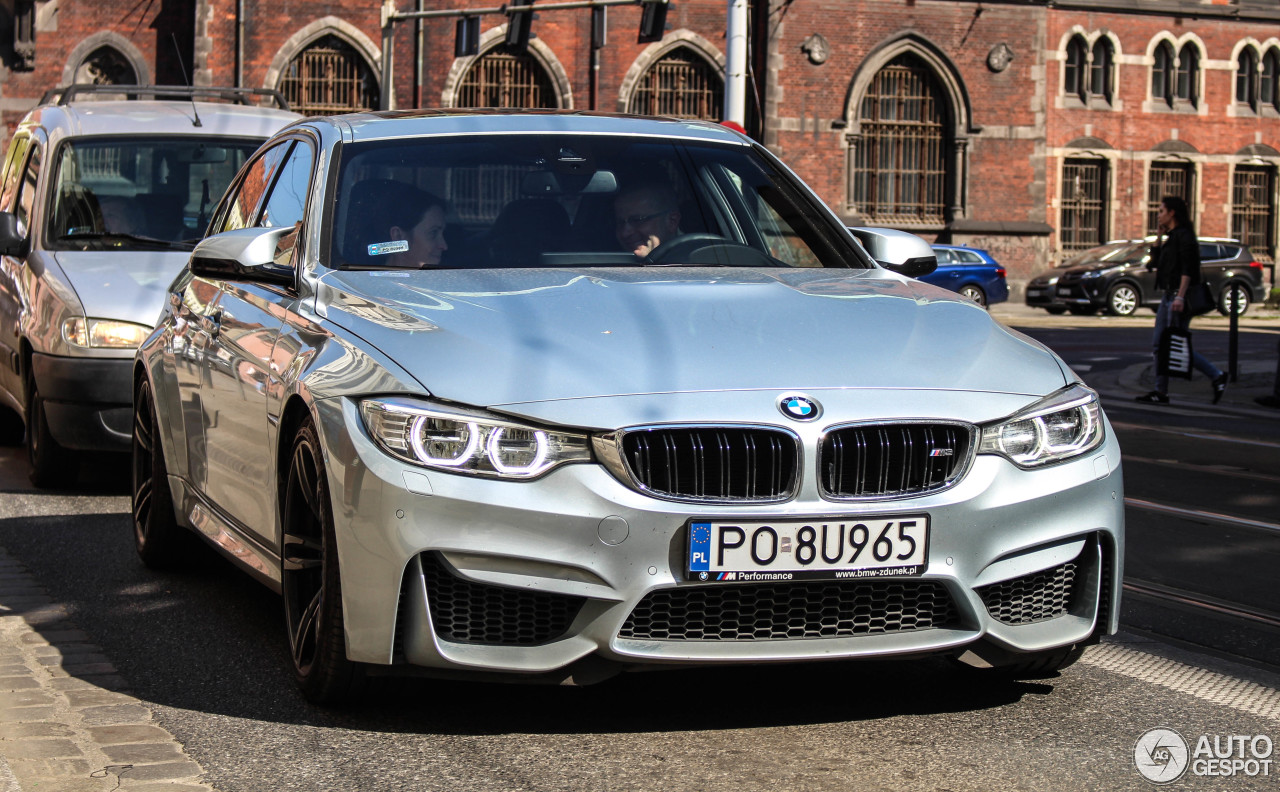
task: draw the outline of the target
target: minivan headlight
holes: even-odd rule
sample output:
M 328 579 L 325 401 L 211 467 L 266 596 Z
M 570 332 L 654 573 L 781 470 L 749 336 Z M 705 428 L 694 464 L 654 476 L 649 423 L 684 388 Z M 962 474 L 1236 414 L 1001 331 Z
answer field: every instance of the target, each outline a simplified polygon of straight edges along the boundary
M 587 435 L 556 431 L 492 417 L 403 399 L 366 399 L 359 405 L 367 429 L 379 446 L 394 457 L 413 464 L 445 471 L 508 479 L 533 479 L 562 464 L 592 461 L 590 446 Z
M 1023 468 L 1033 468 L 1064 461 L 1083 454 L 1099 446 L 1103 440 L 1102 416 L 1097 393 L 1078 383 L 1054 393 L 1027 409 L 1003 421 L 983 426 L 978 452 L 1001 455 Z
M 128 322 L 80 317 L 74 317 L 64 321 L 62 327 L 62 336 L 67 343 L 85 348 L 136 349 L 153 329 L 143 325 Z

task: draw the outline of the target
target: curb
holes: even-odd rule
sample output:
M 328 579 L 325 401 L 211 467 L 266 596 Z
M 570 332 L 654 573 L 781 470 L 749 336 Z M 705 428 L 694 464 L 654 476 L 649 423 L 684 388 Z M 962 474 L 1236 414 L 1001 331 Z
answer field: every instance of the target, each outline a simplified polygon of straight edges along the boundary
M 127 684 L 98 647 L 70 621 L 65 606 L 49 597 L 22 565 L 0 547 L 0 792 L 47 790 L 83 792 L 212 792 L 213 788 L 200 780 L 204 772 L 168 731 L 155 724 L 150 706 L 127 692 Z

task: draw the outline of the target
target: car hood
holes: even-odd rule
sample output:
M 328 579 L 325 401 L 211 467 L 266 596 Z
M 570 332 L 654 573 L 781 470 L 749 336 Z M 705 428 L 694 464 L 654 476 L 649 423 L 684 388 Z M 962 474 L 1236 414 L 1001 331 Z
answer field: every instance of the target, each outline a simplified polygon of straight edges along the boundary
M 1062 387 L 1067 380 L 1054 355 L 1040 344 L 1004 328 L 973 303 L 941 289 L 878 270 L 641 268 L 600 270 L 555 270 L 345 271 L 326 274 L 318 294 L 319 312 L 381 350 L 437 397 L 480 406 L 633 394 L 774 389 L 867 388 L 950 389 L 1042 395 Z
M 149 251 L 61 251 L 54 254 L 57 262 L 79 298 L 87 317 L 113 319 L 153 326 L 161 313 L 167 289 L 189 258 L 190 251 Z

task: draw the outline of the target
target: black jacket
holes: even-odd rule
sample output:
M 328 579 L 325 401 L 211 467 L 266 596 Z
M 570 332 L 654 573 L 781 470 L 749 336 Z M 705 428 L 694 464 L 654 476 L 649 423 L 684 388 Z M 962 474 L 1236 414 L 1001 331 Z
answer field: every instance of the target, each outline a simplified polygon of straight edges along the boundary
M 1163 244 L 1153 250 L 1153 257 L 1156 261 L 1156 288 L 1166 291 L 1179 289 L 1181 276 L 1190 276 L 1190 283 L 1194 285 L 1200 281 L 1200 266 L 1199 243 L 1194 233 L 1188 228 L 1177 226 L 1167 234 Z

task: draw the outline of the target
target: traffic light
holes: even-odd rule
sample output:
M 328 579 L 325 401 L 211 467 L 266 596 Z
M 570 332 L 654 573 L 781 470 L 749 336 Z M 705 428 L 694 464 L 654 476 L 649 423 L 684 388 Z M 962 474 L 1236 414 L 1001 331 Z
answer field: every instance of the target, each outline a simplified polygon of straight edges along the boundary
M 607 40 L 607 7 L 603 6 L 596 6 L 591 8 L 591 46 L 593 50 L 598 50 L 606 46 Z
M 467 16 L 459 19 L 456 24 L 455 49 L 455 57 L 465 57 L 477 55 L 479 50 L 480 30 L 480 18 L 476 16 Z
M 643 2 L 642 15 L 637 42 L 641 43 L 654 42 L 662 39 L 665 31 L 668 4 L 667 0 L 657 0 L 653 2 Z
M 514 11 L 508 11 L 509 19 L 505 42 L 508 47 L 521 51 L 526 51 L 531 34 L 531 26 L 533 19 L 533 11 L 520 12 Z M 508 8 L 516 8 L 528 6 L 532 6 L 534 0 L 511 0 L 508 4 Z

